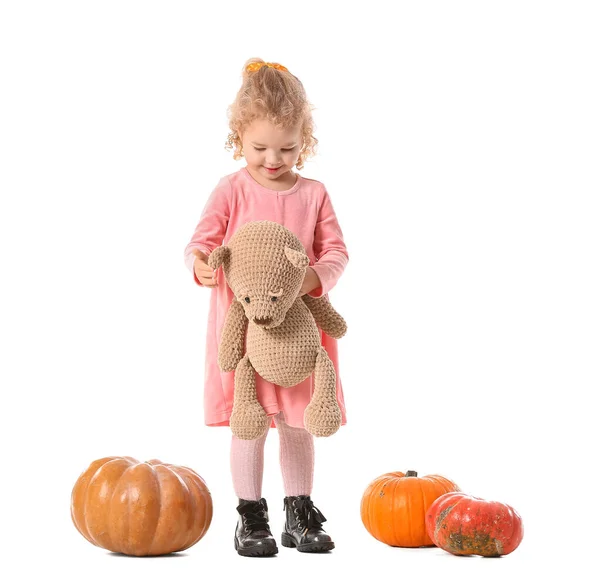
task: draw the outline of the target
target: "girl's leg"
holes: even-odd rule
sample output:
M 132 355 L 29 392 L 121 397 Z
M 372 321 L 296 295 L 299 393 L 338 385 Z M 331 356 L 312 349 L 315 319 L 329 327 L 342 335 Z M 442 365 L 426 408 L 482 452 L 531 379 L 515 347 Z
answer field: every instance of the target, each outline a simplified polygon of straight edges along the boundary
M 269 428 L 260 438 L 254 440 L 242 440 L 232 435 L 230 459 L 234 489 L 239 501 L 237 508 L 239 515 L 236 527 L 234 541 L 235 548 L 238 554 L 245 556 L 259 557 L 275 555 L 278 551 L 276 543 L 270 531 L 267 504 L 265 499 L 261 497 L 262 488 L 264 457 L 264 447 Z
M 292 547 L 301 552 L 320 552 L 332 550 L 336 546 L 331 538 L 323 529 L 322 524 L 326 519 L 314 505 L 310 496 L 313 488 L 314 456 L 314 437 L 304 429 L 291 427 L 286 424 L 282 412 L 275 417 L 275 423 L 279 432 L 280 446 L 280 460 L 285 492 L 284 507 L 286 514 L 286 519 L 281 539 L 281 544 L 286 547 Z
M 286 496 L 310 495 L 313 487 L 314 461 L 314 437 L 303 428 L 292 427 L 286 424 L 283 413 L 279 413 L 275 418 L 275 423 L 279 433 L 280 449 L 280 462 Z
M 232 435 L 230 458 L 231 470 L 234 488 L 237 497 L 244 500 L 257 501 L 261 498 L 263 476 L 264 458 L 264 447 L 269 428 L 264 435 L 257 439 L 253 440 L 242 440 Z

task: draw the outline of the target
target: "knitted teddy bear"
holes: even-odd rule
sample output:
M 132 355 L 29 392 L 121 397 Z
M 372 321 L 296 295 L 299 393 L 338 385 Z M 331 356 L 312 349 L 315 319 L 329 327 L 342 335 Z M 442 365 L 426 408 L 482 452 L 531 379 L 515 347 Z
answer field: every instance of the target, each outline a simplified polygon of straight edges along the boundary
M 333 308 L 326 295 L 318 298 L 299 296 L 309 259 L 300 240 L 289 230 L 280 224 L 269 221 L 252 221 L 239 228 L 226 245 L 220 246 L 211 253 L 207 264 L 214 269 L 223 266 L 226 281 L 234 295 L 224 323 L 218 354 L 218 363 L 222 371 L 235 371 L 233 407 L 229 423 L 233 434 L 240 439 L 251 440 L 261 437 L 270 426 L 268 417 L 257 399 L 255 372 L 268 381 L 286 388 L 299 384 L 314 372 L 314 386 L 311 400 L 304 412 L 304 425 L 307 431 L 317 437 L 331 436 L 341 426 L 341 413 L 336 396 L 336 376 L 333 364 L 322 345 L 317 325 L 327 334 L 337 339 L 346 333 L 346 322 Z

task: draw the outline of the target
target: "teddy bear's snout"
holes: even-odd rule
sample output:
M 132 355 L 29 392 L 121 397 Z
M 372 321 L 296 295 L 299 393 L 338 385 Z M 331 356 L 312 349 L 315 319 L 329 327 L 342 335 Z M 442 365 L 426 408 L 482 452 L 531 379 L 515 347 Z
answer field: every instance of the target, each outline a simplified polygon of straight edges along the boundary
M 273 300 L 273 295 L 259 295 L 254 297 L 250 296 L 250 302 L 242 299 L 247 319 L 256 326 L 266 329 L 271 329 L 280 325 L 286 317 L 286 313 L 289 307 L 287 300 L 279 299 Z
M 272 323 L 273 319 L 272 317 L 261 317 L 255 316 L 253 320 L 257 325 L 262 326 L 267 326 Z

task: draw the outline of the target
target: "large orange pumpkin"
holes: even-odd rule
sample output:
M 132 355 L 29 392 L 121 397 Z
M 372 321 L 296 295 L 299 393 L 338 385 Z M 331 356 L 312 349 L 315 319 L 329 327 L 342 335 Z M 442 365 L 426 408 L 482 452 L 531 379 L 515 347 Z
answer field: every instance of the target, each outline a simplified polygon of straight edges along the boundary
M 453 482 L 439 475 L 431 475 L 420 478 L 414 470 L 406 473 L 394 472 L 380 476 L 370 483 L 363 495 L 361 503 L 361 518 L 365 527 L 373 537 L 391 546 L 406 547 L 415 547 L 432 546 L 433 543 L 426 531 L 425 515 L 429 507 L 437 498 L 446 493 L 461 490 Z
M 130 457 L 109 457 L 94 461 L 79 477 L 72 491 L 71 502 L 71 516 L 76 528 L 88 540 L 95 545 L 112 551 L 135 556 L 160 555 L 187 549 L 199 541 L 209 528 L 212 518 L 212 500 L 204 480 L 190 468 L 163 463 L 159 460 L 140 462 Z

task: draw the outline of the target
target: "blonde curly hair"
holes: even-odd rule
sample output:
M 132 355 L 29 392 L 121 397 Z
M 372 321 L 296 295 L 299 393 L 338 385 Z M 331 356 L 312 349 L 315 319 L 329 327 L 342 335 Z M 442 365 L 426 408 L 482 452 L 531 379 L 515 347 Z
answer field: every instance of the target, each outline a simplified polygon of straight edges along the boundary
M 312 114 L 313 107 L 309 103 L 303 86 L 299 79 L 281 66 L 275 67 L 264 65 L 252 72 L 247 69 L 249 65 L 254 63 L 267 64 L 261 58 L 250 58 L 244 65 L 242 73 L 242 85 L 234 101 L 228 108 L 228 115 L 230 132 L 225 145 L 226 150 L 234 149 L 233 157 L 236 161 L 244 156 L 240 136 L 245 128 L 256 118 L 267 119 L 280 129 L 301 126 L 302 146 L 296 167 L 302 169 L 307 158 L 315 155 L 318 141 L 313 135 L 314 125 Z

